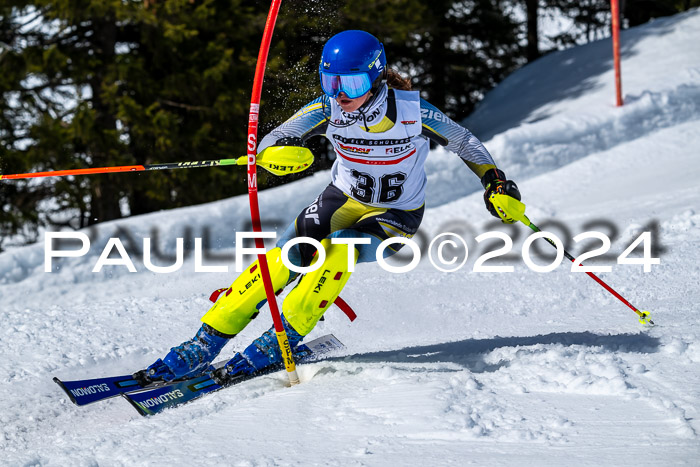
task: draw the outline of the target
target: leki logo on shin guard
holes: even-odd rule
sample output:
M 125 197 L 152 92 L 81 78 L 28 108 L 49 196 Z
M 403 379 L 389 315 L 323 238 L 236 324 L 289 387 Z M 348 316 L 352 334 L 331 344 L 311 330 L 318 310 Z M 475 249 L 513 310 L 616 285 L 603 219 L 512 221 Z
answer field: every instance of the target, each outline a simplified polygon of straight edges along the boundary
M 318 282 L 314 288 L 314 293 L 320 293 L 321 289 L 325 283 L 327 279 L 325 275 L 331 271 L 327 269 L 325 269 L 321 277 Z
M 246 283 L 243 289 L 239 290 L 239 295 L 243 295 L 246 291 L 252 287 L 256 281 L 262 277 L 259 273 L 253 277 L 250 281 Z

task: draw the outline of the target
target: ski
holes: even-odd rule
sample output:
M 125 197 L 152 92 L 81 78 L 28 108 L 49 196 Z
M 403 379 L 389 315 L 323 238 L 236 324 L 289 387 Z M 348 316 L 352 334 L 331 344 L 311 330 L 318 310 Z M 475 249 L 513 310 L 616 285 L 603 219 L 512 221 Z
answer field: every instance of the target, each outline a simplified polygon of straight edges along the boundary
M 99 378 L 68 381 L 63 381 L 56 377 L 52 379 L 62 388 L 73 403 L 79 406 L 90 404 L 99 401 L 114 397 L 126 392 L 152 387 L 154 385 L 144 385 L 138 380 L 131 375 L 120 375 L 122 376 L 105 377 Z
M 151 389 L 175 384 L 178 381 L 160 381 L 148 382 L 141 378 L 135 377 L 138 373 L 131 375 L 112 376 L 90 379 L 64 381 L 55 376 L 52 380 L 60 386 L 75 405 L 81 406 L 112 398 L 122 394 L 145 389 Z M 222 365 L 226 362 L 221 361 L 213 366 Z
M 65 381 L 54 376 L 53 381 L 59 385 L 74 404 L 78 406 L 83 406 L 131 392 L 147 389 L 163 388 L 183 382 L 183 380 L 167 382 L 160 381 L 147 383 L 133 375 L 120 375 L 105 377 Z M 302 358 L 305 350 L 308 354 L 309 344 L 319 342 L 312 351 L 324 353 L 320 345 L 326 341 L 334 348 L 342 348 L 342 344 L 332 335 L 327 335 L 313 341 L 306 345 L 299 346 L 295 351 L 297 358 Z M 225 365 L 226 360 L 214 364 L 215 369 Z
M 122 396 L 143 416 L 154 415 L 168 408 L 175 407 L 199 398 L 209 393 L 267 374 L 283 369 L 284 367 L 281 363 L 251 375 L 237 375 L 223 382 L 219 382 L 209 374 L 159 387 L 142 389 L 134 392 L 123 393 Z M 334 335 L 326 335 L 313 340 L 305 344 L 300 345 L 293 351 L 298 364 L 313 361 L 323 355 L 345 347 Z

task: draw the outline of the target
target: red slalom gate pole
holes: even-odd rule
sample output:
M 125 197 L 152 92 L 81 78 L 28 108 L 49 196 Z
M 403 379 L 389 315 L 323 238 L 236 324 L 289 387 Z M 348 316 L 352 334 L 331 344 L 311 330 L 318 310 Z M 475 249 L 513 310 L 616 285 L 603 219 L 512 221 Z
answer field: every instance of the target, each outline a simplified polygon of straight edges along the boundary
M 613 53 L 614 59 L 615 82 L 616 90 L 616 106 L 623 106 L 621 86 L 620 46 L 620 41 L 619 37 L 620 33 L 620 29 L 619 0 L 611 0 L 612 30 Z
M 249 200 L 253 232 L 262 232 L 257 191 L 257 183 L 256 158 L 259 109 L 264 74 L 272 36 L 280 6 L 282 0 L 272 0 L 265 26 L 258 56 L 250 105 L 247 144 L 248 166 L 247 164 Z M 262 238 L 255 238 L 255 246 L 264 252 L 258 254 L 258 258 L 263 282 L 275 329 L 282 356 L 291 385 L 299 384 L 299 380 L 289 341 L 282 322 L 270 274 Z

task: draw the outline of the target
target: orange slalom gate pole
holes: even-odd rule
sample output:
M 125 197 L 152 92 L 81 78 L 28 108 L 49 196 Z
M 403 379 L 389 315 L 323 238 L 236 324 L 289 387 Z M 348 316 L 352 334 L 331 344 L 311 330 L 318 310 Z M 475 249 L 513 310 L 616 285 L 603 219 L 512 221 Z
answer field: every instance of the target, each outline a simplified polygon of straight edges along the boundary
M 619 0 L 611 0 L 612 28 L 613 55 L 614 59 L 615 82 L 616 92 L 616 106 L 622 106 L 623 104 L 621 86 L 621 76 L 620 53 L 620 29 Z

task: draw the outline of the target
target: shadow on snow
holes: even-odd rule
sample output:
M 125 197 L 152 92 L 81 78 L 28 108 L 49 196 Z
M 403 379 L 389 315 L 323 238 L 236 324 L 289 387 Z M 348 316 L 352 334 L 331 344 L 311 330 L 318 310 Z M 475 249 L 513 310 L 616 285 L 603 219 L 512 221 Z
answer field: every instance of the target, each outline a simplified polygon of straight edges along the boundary
M 485 354 L 501 348 L 516 347 L 524 348 L 541 345 L 547 346 L 551 345 L 599 347 L 608 352 L 628 352 L 655 353 L 660 345 L 660 339 L 643 333 L 633 334 L 601 335 L 590 332 L 566 332 L 541 335 L 517 337 L 496 337 L 484 339 L 467 339 L 462 341 L 403 348 L 403 349 L 351 355 L 330 360 L 375 363 L 383 362 L 404 363 L 455 363 L 464 367 L 475 373 L 495 371 L 509 363 L 502 361 L 496 364 L 487 363 L 484 359 Z

